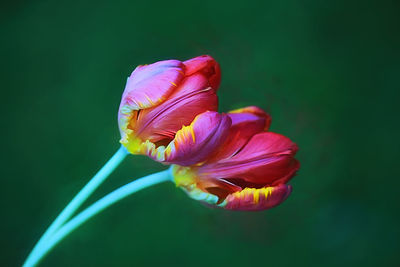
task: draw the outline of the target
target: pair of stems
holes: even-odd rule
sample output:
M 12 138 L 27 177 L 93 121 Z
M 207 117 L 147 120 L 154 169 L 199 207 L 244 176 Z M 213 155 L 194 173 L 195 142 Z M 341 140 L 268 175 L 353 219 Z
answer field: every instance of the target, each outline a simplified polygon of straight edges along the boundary
M 63 210 L 49 227 L 39 240 L 27 258 L 23 266 L 28 267 L 36 266 L 43 257 L 56 245 L 70 233 L 92 217 L 111 205 L 128 196 L 142 189 L 162 182 L 172 180 L 172 177 L 170 169 L 149 175 L 138 179 L 119 188 L 97 201 L 70 220 L 68 221 L 77 210 L 83 203 L 106 179 L 125 158 L 128 154 L 125 148 L 121 147 L 112 157 L 86 185 L 82 189 Z

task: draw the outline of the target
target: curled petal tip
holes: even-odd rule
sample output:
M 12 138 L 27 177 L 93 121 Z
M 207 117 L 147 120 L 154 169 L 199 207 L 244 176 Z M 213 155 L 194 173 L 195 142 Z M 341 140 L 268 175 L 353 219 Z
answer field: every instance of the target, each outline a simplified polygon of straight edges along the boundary
M 232 118 L 233 122 L 233 124 L 238 123 L 240 123 L 244 121 L 248 121 L 263 120 L 264 126 L 263 130 L 266 131 L 268 130 L 271 123 L 271 116 L 262 109 L 256 106 L 250 106 L 246 107 L 230 111 L 229 113 Z
M 215 90 L 217 90 L 219 86 L 221 78 L 221 74 L 220 67 L 218 63 L 215 59 L 208 55 L 203 55 L 191 59 L 184 62 L 183 63 L 185 66 L 185 74 L 189 76 L 196 72 L 200 72 L 209 77 L 210 86 Z

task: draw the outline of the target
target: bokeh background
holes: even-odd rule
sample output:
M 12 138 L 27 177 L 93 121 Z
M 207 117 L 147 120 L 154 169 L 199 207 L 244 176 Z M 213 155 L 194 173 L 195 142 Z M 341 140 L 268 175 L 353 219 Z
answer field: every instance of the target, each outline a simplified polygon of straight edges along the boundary
M 399 266 L 399 224 L 398 220 L 399 172 L 399 80 L 400 74 L 399 1 L 313 1 L 309 0 L 275 1 L 117 1 L 18 0 L 1 3 L 0 15 L 1 101 L 1 212 L 0 266 L 20 266 L 30 250 L 52 220 L 86 182 L 118 148 L 117 110 L 126 79 L 136 65 L 172 58 L 184 60 L 201 54 L 210 54 L 220 62 L 223 73 L 220 95 L 220 112 L 248 105 L 258 105 L 272 114 L 272 130 L 288 136 L 300 145 L 298 157 L 302 164 L 299 174 L 291 182 L 294 188 L 291 197 L 279 207 L 265 212 L 249 213 L 209 209 L 190 199 L 171 184 L 163 184 L 138 193 L 122 201 L 85 224 L 60 244 L 46 257 L 40 266 Z M 144 157 L 128 157 L 89 201 L 94 200 L 133 179 L 166 168 Z

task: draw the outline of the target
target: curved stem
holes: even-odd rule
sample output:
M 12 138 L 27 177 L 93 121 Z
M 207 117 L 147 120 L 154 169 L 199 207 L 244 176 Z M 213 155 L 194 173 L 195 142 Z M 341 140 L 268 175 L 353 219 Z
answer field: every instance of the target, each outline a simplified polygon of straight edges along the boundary
M 107 178 L 129 153 L 125 149 L 122 145 L 119 149 L 112 157 L 98 172 L 81 190 L 71 201 L 58 216 L 49 227 L 42 236 L 37 243 L 29 255 L 27 259 L 24 264 L 24 266 L 34 266 L 36 261 L 37 255 L 43 254 L 42 248 L 45 244 L 58 229 L 65 223 L 82 204 Z
M 34 266 L 53 248 L 69 234 L 85 222 L 103 210 L 122 199 L 140 190 L 162 182 L 171 180 L 171 170 L 167 170 L 156 173 L 140 178 L 119 188 L 97 201 L 74 217 L 49 238 L 40 251 L 40 253 L 35 254 L 29 263 L 28 262 L 23 266 Z

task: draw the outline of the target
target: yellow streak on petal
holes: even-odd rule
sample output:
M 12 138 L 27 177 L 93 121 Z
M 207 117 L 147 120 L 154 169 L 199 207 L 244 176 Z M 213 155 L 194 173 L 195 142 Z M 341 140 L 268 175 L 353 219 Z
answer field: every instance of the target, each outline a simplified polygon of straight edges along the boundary
M 166 150 L 165 148 L 165 153 L 166 157 L 169 157 L 171 155 L 172 151 L 171 146 L 167 146 Z
M 245 108 L 240 108 L 233 110 L 229 111 L 229 113 L 241 113 L 245 112 L 246 113 L 251 113 L 253 111 L 253 107 L 243 107 Z
M 180 145 L 181 144 L 185 144 L 183 143 L 190 141 L 187 139 L 191 137 L 194 144 L 196 140 L 196 138 L 194 130 L 194 124 L 195 126 L 197 119 L 198 121 L 198 115 L 192 122 L 189 126 L 182 126 L 182 127 L 175 135 L 175 139 L 174 137 L 173 143 L 175 150 L 178 150 Z M 171 143 L 170 143 L 167 148 L 167 150 L 171 150 Z
M 152 107 L 153 106 L 155 105 L 153 101 L 151 100 L 147 94 L 144 94 L 145 98 L 148 100 Z
M 175 83 L 170 81 L 170 83 L 176 87 L 178 86 L 175 84 Z
M 195 142 L 195 135 L 194 130 L 192 126 L 190 126 L 190 131 L 192 136 L 193 142 L 194 144 Z
M 232 196 L 238 199 L 243 199 L 247 197 L 252 195 L 254 204 L 258 204 L 260 200 L 260 196 L 264 194 L 265 200 L 270 196 L 271 196 L 274 189 L 274 187 L 264 187 L 262 188 L 257 189 L 255 188 L 246 188 L 240 191 L 233 193 Z
M 269 198 L 267 197 L 272 195 L 273 187 L 266 187 L 265 189 L 264 187 L 264 191 L 265 199 Z
M 120 141 L 122 145 L 126 146 L 125 147 L 130 153 L 135 154 L 140 154 L 144 153 L 141 151 L 143 150 L 142 145 L 142 140 L 136 137 L 134 137 L 128 134 Z M 131 129 L 130 132 L 132 132 Z
M 262 190 L 255 190 L 253 194 L 253 200 L 255 204 L 258 204 L 260 195 L 260 191 Z

